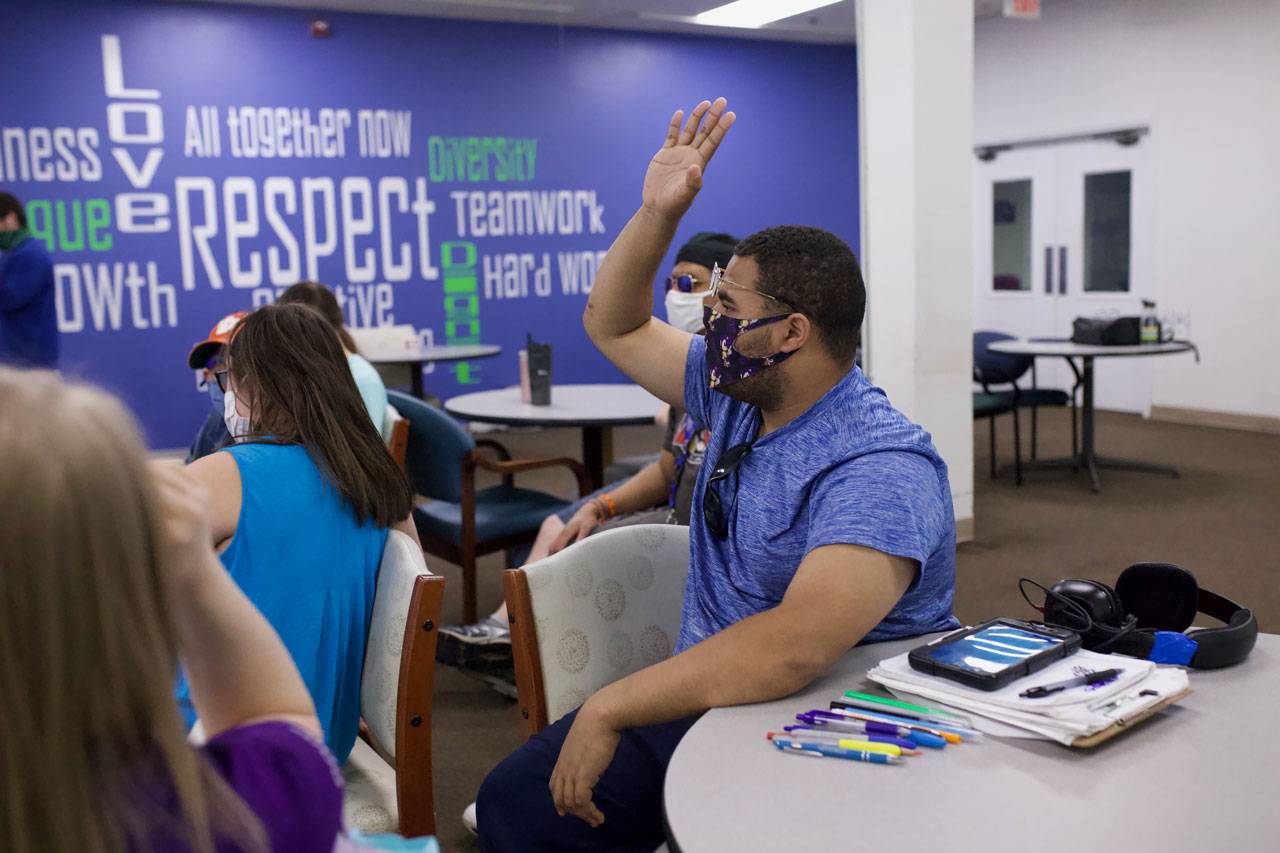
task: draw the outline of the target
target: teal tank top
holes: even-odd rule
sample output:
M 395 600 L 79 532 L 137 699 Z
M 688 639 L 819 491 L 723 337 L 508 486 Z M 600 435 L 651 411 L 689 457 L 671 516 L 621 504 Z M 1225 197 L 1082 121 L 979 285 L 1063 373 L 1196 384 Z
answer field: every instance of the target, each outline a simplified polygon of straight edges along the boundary
M 220 559 L 234 580 L 280 635 L 311 693 L 327 745 L 339 763 L 346 761 L 358 733 L 361 677 L 379 567 L 388 530 L 369 521 L 359 525 L 352 507 L 318 468 L 303 446 L 244 443 L 225 449 L 237 462 L 242 485 L 242 503 L 235 533 Z M 180 679 L 178 697 L 189 724 L 195 721 L 185 678 Z

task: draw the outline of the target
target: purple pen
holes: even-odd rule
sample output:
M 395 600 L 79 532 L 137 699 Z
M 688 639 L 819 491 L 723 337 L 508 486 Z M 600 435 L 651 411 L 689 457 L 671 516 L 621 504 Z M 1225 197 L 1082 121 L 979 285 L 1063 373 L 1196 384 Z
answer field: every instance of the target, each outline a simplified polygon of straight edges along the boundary
M 911 730 L 893 724 L 874 721 L 857 721 L 826 711 L 815 710 L 796 715 L 797 719 L 809 725 L 824 726 L 830 726 L 839 730 L 875 733 L 904 738 L 909 736 Z M 851 723 L 857 728 L 843 728 Z
M 834 742 L 844 739 L 855 739 L 875 743 L 892 744 L 911 754 L 916 754 L 919 745 L 908 739 L 868 732 L 835 731 L 805 726 L 785 726 L 782 735 L 789 736 L 798 740 L 804 740 L 808 739 Z M 777 733 L 769 732 L 767 737 L 772 740 Z
M 878 724 L 859 723 L 855 721 L 835 721 L 826 725 L 821 722 L 785 726 L 783 730 L 788 731 L 796 730 L 803 731 L 858 733 L 875 734 L 890 737 L 904 738 L 905 736 L 894 730 L 894 727 Z
M 799 722 L 817 728 L 837 732 L 864 733 L 877 733 L 910 740 L 917 745 L 938 749 L 946 747 L 946 740 L 934 735 L 885 721 L 866 719 L 856 719 L 835 713 L 817 710 L 795 714 Z

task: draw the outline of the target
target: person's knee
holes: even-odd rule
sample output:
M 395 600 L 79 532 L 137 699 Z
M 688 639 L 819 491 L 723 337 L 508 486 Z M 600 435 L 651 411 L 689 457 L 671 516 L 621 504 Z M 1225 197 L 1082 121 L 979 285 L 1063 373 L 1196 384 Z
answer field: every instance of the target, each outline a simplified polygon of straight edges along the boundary
M 546 537 L 551 540 L 560 533 L 565 526 L 565 522 L 560 519 L 558 515 L 553 514 L 546 517 L 540 526 L 539 537 Z
M 510 835 L 513 830 L 527 841 L 536 836 L 538 828 L 547 817 L 554 816 L 548 786 L 548 773 L 544 771 L 526 746 L 511 754 L 493 769 L 484 779 L 477 794 L 476 805 L 477 830 L 485 850 L 517 849 L 506 842 L 515 841 Z
M 500 814 L 508 803 L 517 800 L 519 786 L 516 781 L 517 775 L 508 765 L 514 756 L 510 756 L 486 775 L 477 793 L 476 804 L 477 824 L 483 827 L 485 823 L 482 817 L 486 814 Z
M 557 840 L 565 829 L 553 805 L 548 785 L 562 745 L 577 713 L 573 712 L 532 737 L 495 767 L 485 778 L 477 795 L 476 815 L 482 851 L 522 851 L 557 849 Z
M 557 516 L 553 514 L 545 518 L 540 527 L 525 564 L 535 562 L 548 556 L 552 544 L 566 524 Z

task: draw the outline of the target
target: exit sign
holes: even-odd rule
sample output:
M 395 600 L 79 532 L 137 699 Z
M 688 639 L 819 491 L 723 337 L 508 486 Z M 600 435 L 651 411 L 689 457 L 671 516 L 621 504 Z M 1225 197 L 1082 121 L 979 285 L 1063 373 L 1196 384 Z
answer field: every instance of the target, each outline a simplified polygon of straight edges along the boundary
M 1038 19 L 1040 15 L 1040 0 L 1004 0 L 1003 13 L 1005 17 L 1029 19 Z

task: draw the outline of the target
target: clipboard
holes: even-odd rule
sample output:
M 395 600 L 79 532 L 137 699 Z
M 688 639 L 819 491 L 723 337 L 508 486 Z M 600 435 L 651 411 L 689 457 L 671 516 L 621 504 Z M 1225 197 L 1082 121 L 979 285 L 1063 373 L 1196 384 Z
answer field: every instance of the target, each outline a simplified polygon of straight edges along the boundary
M 1132 717 L 1120 719 L 1107 728 L 1094 734 L 1078 738 L 1071 742 L 1070 747 L 1085 749 L 1092 748 L 1121 734 L 1188 696 L 1194 691 L 1190 686 L 1185 689 L 1165 698 L 1161 701 L 1136 713 Z

